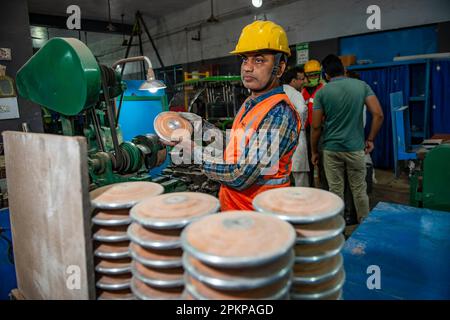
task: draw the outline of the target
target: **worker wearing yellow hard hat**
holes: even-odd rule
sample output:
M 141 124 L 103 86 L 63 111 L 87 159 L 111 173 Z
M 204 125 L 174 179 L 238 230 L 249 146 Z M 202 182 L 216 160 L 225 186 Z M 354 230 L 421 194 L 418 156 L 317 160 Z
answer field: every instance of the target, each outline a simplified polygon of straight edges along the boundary
M 306 86 L 312 87 L 316 87 L 319 84 L 320 80 L 321 71 L 321 67 L 320 63 L 316 60 L 309 60 L 304 66 L 305 74 L 308 78 L 307 77 L 308 80 L 306 84 Z
M 274 81 L 280 78 L 286 66 L 287 59 L 291 54 L 286 33 L 282 27 L 270 21 L 256 21 L 244 27 L 235 49 L 230 53 L 232 54 L 239 55 L 244 58 L 248 56 L 255 56 L 256 53 L 265 54 L 269 58 L 273 55 L 273 69 L 270 77 L 259 79 L 258 83 L 242 74 L 243 70 L 241 70 L 242 78 L 244 85 L 249 89 L 257 92 L 266 90 L 268 86 L 272 85 Z M 258 86 L 262 80 L 266 82 L 264 86 Z
M 246 26 L 243 30 L 234 51 L 230 52 L 232 54 L 241 54 L 250 52 L 271 50 L 284 53 L 288 56 L 290 56 L 291 52 L 289 47 L 287 35 L 282 27 L 270 21 L 256 21 Z
M 219 196 L 222 211 L 233 210 L 253 210 L 252 201 L 258 193 L 274 188 L 290 186 L 291 159 L 297 144 L 301 124 L 298 113 L 283 90 L 280 79 L 286 67 L 287 57 L 291 54 L 286 33 L 282 27 L 270 21 L 255 21 L 243 28 L 238 42 L 231 54 L 238 55 L 242 58 L 241 67 L 241 77 L 244 86 L 250 91 L 250 95 L 243 104 L 235 117 L 227 145 L 224 152 L 223 162 L 211 161 L 203 156 L 203 171 L 209 178 L 221 182 Z
M 319 61 L 312 59 L 307 62 L 304 67 L 306 82 L 302 90 L 302 94 L 304 98 L 308 108 L 308 117 L 306 133 L 307 137 L 308 149 L 308 157 L 310 169 L 309 176 L 309 180 L 310 186 L 314 186 L 314 167 L 311 161 L 310 129 L 310 127 L 312 120 L 312 114 L 313 110 L 314 98 L 317 92 L 323 87 L 325 83 L 321 79 L 321 65 Z M 323 188 L 327 188 L 324 172 L 319 167 L 319 174 L 321 183 Z

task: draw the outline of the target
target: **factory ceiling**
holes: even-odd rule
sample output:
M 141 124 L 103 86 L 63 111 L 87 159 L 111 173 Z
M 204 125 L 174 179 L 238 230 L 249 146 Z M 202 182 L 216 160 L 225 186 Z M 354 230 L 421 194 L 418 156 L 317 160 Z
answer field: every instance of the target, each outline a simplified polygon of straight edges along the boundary
M 204 0 L 114 0 L 110 0 L 111 14 L 111 20 L 116 23 L 121 23 L 121 14 L 124 14 L 124 22 L 127 24 L 132 24 L 134 20 L 134 15 L 137 10 L 141 11 L 144 17 L 154 19 L 178 11 L 184 10 L 197 4 L 206 1 Z M 66 10 L 69 5 L 78 5 L 81 10 L 82 19 L 86 19 L 102 21 L 109 21 L 108 6 L 108 0 L 98 0 L 94 1 L 90 0 L 28 0 L 29 12 L 33 14 L 38 14 L 56 16 L 67 16 Z

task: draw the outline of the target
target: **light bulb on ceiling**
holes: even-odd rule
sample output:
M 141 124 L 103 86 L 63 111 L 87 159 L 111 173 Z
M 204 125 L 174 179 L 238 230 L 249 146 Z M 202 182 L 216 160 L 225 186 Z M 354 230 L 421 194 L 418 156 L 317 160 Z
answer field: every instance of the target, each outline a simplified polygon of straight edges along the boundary
M 257 8 L 261 7 L 263 2 L 262 0 L 252 0 L 252 5 Z

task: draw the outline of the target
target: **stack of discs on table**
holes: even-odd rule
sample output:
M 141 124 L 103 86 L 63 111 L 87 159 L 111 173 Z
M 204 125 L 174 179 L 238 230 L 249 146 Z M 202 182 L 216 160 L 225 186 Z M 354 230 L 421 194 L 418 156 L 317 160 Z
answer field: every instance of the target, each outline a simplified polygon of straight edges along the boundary
M 131 260 L 129 250 L 129 241 L 127 233 L 127 229 L 131 221 L 129 214 L 130 208 L 135 205 L 144 198 L 155 196 L 163 193 L 164 189 L 161 185 L 150 182 L 126 182 L 105 186 L 97 189 L 91 192 L 91 203 L 95 210 L 93 214 L 92 221 L 94 225 L 94 248 L 96 279 L 97 295 L 98 299 L 130 299 L 135 298 L 130 289 L 131 275 Z
M 128 229 L 128 235 L 131 241 L 130 252 L 132 259 L 132 270 L 133 278 L 131 284 L 132 292 L 140 299 L 157 300 L 180 299 L 184 288 L 184 271 L 182 264 L 181 234 L 184 227 L 191 223 L 203 217 L 218 212 L 220 205 L 218 199 L 207 194 L 188 192 L 181 192 L 161 195 L 141 202 L 129 211 L 133 222 Z
M 272 214 L 292 224 L 296 232 L 295 259 L 290 299 L 342 299 L 342 289 L 345 279 L 343 260 L 341 253 L 345 240 L 342 234 L 345 227 L 345 221 L 340 214 L 344 207 L 343 201 L 337 196 L 327 191 L 313 188 L 294 187 L 290 188 L 280 188 L 266 191 L 256 196 L 253 201 L 253 206 L 257 211 Z
M 155 118 L 154 123 L 154 128 L 156 133 L 160 139 L 166 142 L 176 142 L 180 140 L 184 137 L 191 137 L 193 132 L 193 128 L 190 122 L 184 118 L 177 112 L 169 111 L 165 111 L 167 112 L 162 112 Z
M 295 232 L 291 225 L 273 216 L 249 211 L 230 211 L 207 217 L 191 224 L 182 232 L 183 264 L 186 271 L 185 275 L 186 285 L 183 299 L 208 300 L 263 299 L 271 300 L 284 299 L 288 297 L 294 260 L 293 246 L 295 241 Z

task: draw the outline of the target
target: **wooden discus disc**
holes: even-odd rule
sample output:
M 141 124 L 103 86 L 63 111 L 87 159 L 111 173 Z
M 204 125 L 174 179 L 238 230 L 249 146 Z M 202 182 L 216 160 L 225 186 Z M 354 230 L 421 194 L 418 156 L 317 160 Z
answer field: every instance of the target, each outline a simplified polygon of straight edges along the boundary
M 176 249 L 158 250 L 145 248 L 137 244 L 132 242 L 130 245 L 130 253 L 133 259 L 134 260 L 146 266 L 156 268 L 173 268 L 182 266 L 182 256 L 183 252 L 180 247 Z
M 131 259 L 129 258 L 126 258 L 122 259 L 96 259 L 95 271 L 102 274 L 113 275 L 117 275 L 130 273 L 131 271 Z
M 115 276 L 107 275 L 98 275 L 96 283 L 96 287 L 103 290 L 112 291 L 118 291 L 125 290 L 130 288 L 130 284 L 132 277 L 131 273 L 126 273 L 128 274 L 114 275 Z
M 116 226 L 129 225 L 131 222 L 131 218 L 129 215 L 129 209 L 122 209 L 118 210 L 100 210 L 95 212 L 92 218 L 93 224 L 100 226 Z
M 336 293 L 341 290 L 344 284 L 345 280 L 345 274 L 344 269 L 341 269 L 339 273 L 335 276 L 328 280 L 317 284 L 308 284 L 310 285 L 302 284 L 292 284 L 290 297 L 293 299 L 322 299 L 330 296 Z
M 345 243 L 345 239 L 343 235 L 339 233 L 339 235 L 331 239 L 316 243 L 304 244 L 296 244 L 294 247 L 296 257 L 295 258 L 295 263 L 310 262 L 315 262 L 323 260 L 329 258 L 338 254 L 342 249 Z
M 107 259 L 121 259 L 126 258 L 130 256 L 129 247 L 129 241 L 122 241 L 124 242 L 103 243 L 99 243 L 96 248 L 93 254 L 97 257 Z
M 119 226 L 115 227 L 105 227 L 95 228 L 94 230 L 93 239 L 99 242 L 119 242 L 128 241 L 129 239 L 127 234 L 127 230 L 128 226 Z
M 340 271 L 343 266 L 343 258 L 341 254 L 335 256 L 318 262 L 307 263 L 303 263 L 295 264 L 293 270 L 293 278 L 292 280 L 293 284 L 308 284 L 319 283 L 327 280 L 333 277 Z
M 137 278 L 141 281 L 153 287 L 161 287 L 166 288 L 179 287 L 184 285 L 184 270 L 182 267 L 170 268 L 158 269 L 144 266 L 136 261 L 134 261 L 132 265 L 132 270 L 133 276 Z
M 285 296 L 287 291 L 289 290 L 290 282 L 289 276 L 282 279 L 277 282 L 267 286 L 250 290 L 238 290 L 240 291 L 222 290 L 216 289 L 209 286 L 186 274 L 185 281 L 186 290 L 197 299 L 204 300 L 220 300 L 259 299 L 276 300 L 281 299 Z
M 170 229 L 182 228 L 201 217 L 217 212 L 220 206 L 218 199 L 208 194 L 189 192 L 178 192 L 176 193 L 164 194 L 144 201 L 133 207 L 130 212 L 132 219 L 142 226 L 153 228 Z
M 153 249 L 159 249 L 163 250 L 179 248 L 181 247 L 181 233 L 182 229 L 159 229 L 144 227 L 135 222 L 130 225 L 127 232 L 130 240 L 139 245 L 146 248 Z
M 134 294 L 132 293 L 130 289 L 124 289 L 126 290 L 111 291 L 107 291 L 99 290 L 97 297 L 98 300 L 134 300 L 135 298 Z
M 215 266 L 236 268 L 256 266 L 272 262 L 285 255 L 291 250 L 295 239 L 295 232 L 291 225 L 274 216 L 245 211 L 231 211 L 208 216 L 191 224 L 181 234 L 183 250 L 195 258 L 207 264 Z
M 296 187 L 287 187 L 285 188 L 278 188 L 266 191 L 259 194 L 253 199 L 253 206 L 257 211 L 269 213 L 277 215 L 281 218 L 292 223 L 309 223 L 318 221 L 332 217 L 340 213 L 344 208 L 344 202 L 336 195 L 330 192 L 316 188 Z
M 134 182 L 126 182 L 109 185 L 93 190 L 90 194 L 92 206 L 98 209 L 125 209 L 130 208 L 142 200 L 148 197 L 152 197 L 164 193 L 164 188 L 159 184 L 151 182 L 139 181 Z
M 143 300 L 180 300 L 184 289 L 182 286 L 177 288 L 170 288 L 152 287 L 141 281 L 134 276 L 131 282 L 131 289 L 137 298 Z
M 225 268 L 213 267 L 204 263 L 187 254 L 183 255 L 183 267 L 192 277 L 214 288 L 226 290 L 244 290 L 253 289 L 266 286 L 276 282 L 285 277 L 292 272 L 294 258 L 292 251 L 285 256 L 273 262 L 261 266 L 246 268 Z
M 297 235 L 296 243 L 315 243 L 327 240 L 334 238 L 340 234 L 342 234 L 345 228 L 345 221 L 341 215 L 337 215 L 327 219 L 312 223 L 308 224 L 293 224 Z
M 193 128 L 190 122 L 181 116 L 179 113 L 171 111 L 168 111 L 159 113 L 154 120 L 154 128 L 156 133 L 161 140 L 168 142 L 177 142 L 184 138 L 190 138 L 193 132 Z

